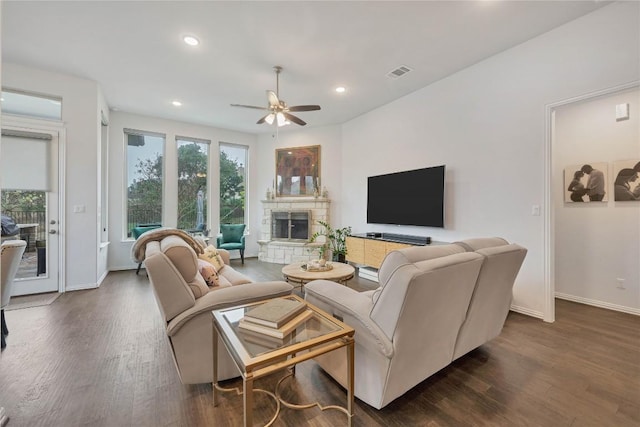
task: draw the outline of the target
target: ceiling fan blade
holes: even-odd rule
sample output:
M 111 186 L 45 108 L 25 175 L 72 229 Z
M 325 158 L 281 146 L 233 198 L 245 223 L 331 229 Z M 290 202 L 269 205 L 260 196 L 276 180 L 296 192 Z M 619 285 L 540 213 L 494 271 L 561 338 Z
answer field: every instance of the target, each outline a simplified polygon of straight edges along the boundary
M 270 90 L 266 91 L 269 104 L 270 107 L 278 107 L 280 106 L 280 102 L 276 93 Z
M 305 126 L 306 124 L 306 122 L 295 116 L 286 112 L 281 113 L 284 115 L 286 119 L 297 124 L 301 126 Z
M 259 119 L 256 123 L 257 124 L 261 124 L 265 123 L 265 120 L 271 113 L 268 114 Z
M 318 105 L 298 105 L 300 106 L 296 106 L 288 107 L 288 110 L 293 112 L 312 111 L 320 110 L 322 108 Z
M 265 110 L 269 110 L 268 108 L 264 107 L 253 106 L 249 105 L 237 104 L 230 104 L 231 106 L 236 107 L 249 108 L 254 109 Z

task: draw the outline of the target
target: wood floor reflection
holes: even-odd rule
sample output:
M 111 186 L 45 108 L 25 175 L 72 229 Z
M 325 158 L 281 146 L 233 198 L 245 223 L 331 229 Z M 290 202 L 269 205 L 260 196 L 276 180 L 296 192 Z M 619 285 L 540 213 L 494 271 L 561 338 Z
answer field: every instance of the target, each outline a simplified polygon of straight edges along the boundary
M 9 426 L 234 426 L 242 424 L 242 398 L 231 394 L 223 395 L 218 408 L 211 406 L 211 385 L 185 386 L 180 384 L 171 356 L 160 316 L 146 274 L 123 271 L 110 273 L 99 289 L 66 293 L 50 305 L 6 312 L 9 345 L 0 355 L 0 402 L 11 418 Z M 501 336 L 473 351 L 431 377 L 379 412 L 356 399 L 354 426 L 640 426 L 640 317 L 557 300 L 557 321 L 552 324 L 511 312 Z M 286 380 L 285 397 L 296 404 L 316 400 L 323 404 L 344 404 L 345 392 L 311 360 L 297 367 L 295 378 Z M 329 426 L 346 425 L 346 416 L 339 412 L 314 409 L 299 411 L 284 408 L 275 426 Z M 232 266 L 258 281 L 280 279 L 280 266 L 247 259 L 244 266 L 234 260 Z M 268 396 L 256 394 L 255 421 L 265 423 L 276 407 Z M 376 284 L 357 277 L 348 284 L 358 290 L 371 289 Z M 258 381 L 258 387 L 272 390 L 279 377 L 275 375 Z M 225 381 L 224 386 L 241 386 L 240 380 Z

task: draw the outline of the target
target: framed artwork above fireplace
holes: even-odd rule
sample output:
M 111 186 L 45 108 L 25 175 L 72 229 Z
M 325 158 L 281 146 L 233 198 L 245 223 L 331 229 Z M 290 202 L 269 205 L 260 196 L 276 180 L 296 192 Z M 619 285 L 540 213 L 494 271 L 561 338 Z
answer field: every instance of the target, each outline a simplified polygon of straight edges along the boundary
M 303 196 L 313 196 L 315 191 L 320 191 L 320 144 L 315 146 L 297 147 L 276 149 L 275 168 L 276 172 L 275 183 L 276 197 Z

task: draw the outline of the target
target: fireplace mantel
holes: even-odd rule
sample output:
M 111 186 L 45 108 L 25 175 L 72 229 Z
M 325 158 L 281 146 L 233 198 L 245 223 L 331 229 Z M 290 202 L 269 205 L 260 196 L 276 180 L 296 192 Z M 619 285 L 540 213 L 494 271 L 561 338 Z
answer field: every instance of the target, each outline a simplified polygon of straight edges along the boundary
M 278 198 L 267 200 L 262 200 L 263 212 L 260 237 L 258 241 L 259 247 L 259 261 L 283 264 L 288 264 L 294 262 L 304 262 L 317 257 L 317 248 L 323 244 L 297 241 L 291 241 L 273 240 L 271 234 L 271 211 L 288 211 L 305 210 L 311 212 L 310 225 L 310 236 L 322 230 L 317 221 L 329 222 L 330 199 L 320 198 L 293 197 L 291 198 Z

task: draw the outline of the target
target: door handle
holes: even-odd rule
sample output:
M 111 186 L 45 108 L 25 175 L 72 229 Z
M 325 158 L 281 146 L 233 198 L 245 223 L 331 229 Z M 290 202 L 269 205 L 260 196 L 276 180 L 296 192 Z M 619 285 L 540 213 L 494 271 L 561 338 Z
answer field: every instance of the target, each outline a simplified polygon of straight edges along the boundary
M 51 220 L 50 223 L 51 225 L 55 225 L 56 223 L 56 221 L 55 220 Z
M 57 233 L 56 230 L 51 230 L 50 229 L 49 234 L 56 234 Z

